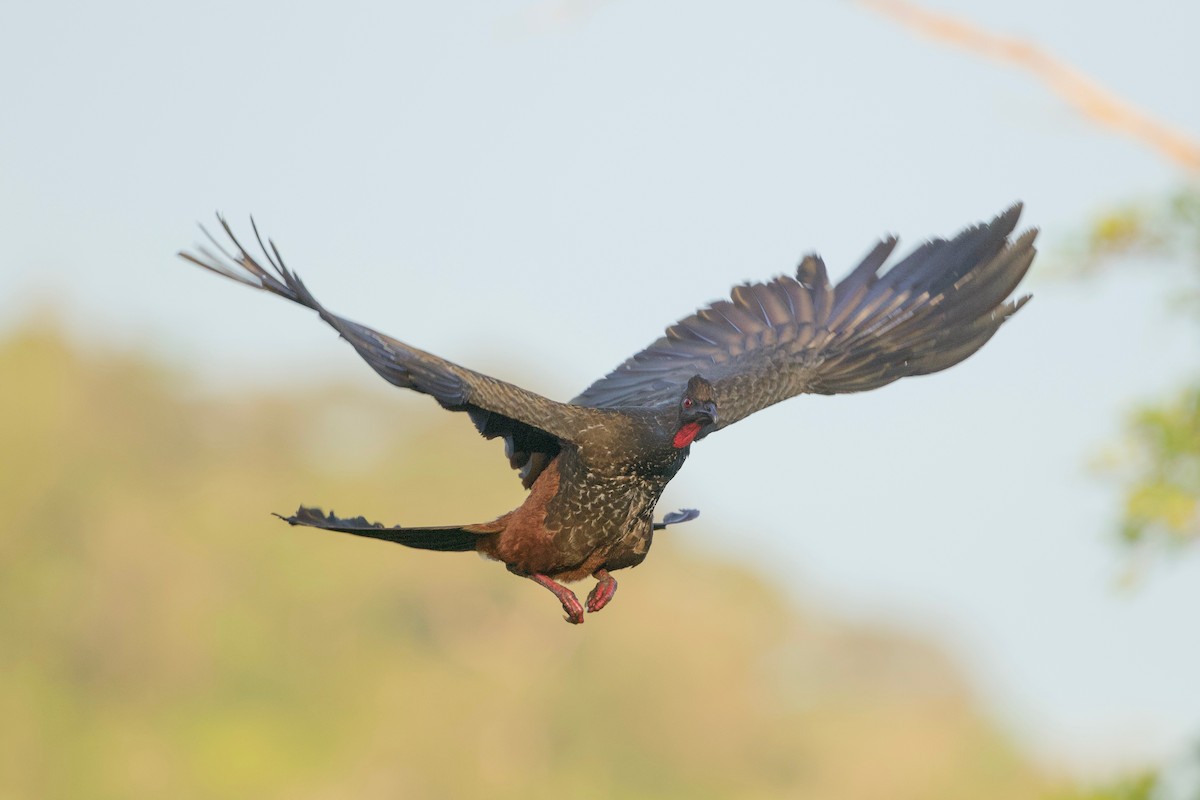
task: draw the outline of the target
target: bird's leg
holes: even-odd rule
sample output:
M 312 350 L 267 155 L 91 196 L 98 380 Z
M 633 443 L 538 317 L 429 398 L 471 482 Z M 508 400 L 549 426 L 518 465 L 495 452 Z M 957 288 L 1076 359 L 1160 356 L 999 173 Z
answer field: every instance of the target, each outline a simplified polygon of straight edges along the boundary
M 577 597 L 571 590 L 543 574 L 534 574 L 529 576 L 531 580 L 548 589 L 559 599 L 566 614 L 566 621 L 572 624 L 581 624 L 584 620 L 584 609 Z
M 614 596 L 618 585 L 616 580 L 610 575 L 606 569 L 601 568 L 592 575 L 599 581 L 587 597 L 587 612 L 595 612 L 601 610 Z

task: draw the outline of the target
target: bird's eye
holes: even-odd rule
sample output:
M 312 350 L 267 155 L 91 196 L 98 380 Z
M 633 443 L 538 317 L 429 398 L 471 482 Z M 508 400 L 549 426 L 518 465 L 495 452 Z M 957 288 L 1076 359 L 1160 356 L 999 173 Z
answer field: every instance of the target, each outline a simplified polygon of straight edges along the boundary
M 694 404 L 693 400 L 689 397 L 685 397 L 682 402 L 683 409 L 687 410 L 692 408 Z

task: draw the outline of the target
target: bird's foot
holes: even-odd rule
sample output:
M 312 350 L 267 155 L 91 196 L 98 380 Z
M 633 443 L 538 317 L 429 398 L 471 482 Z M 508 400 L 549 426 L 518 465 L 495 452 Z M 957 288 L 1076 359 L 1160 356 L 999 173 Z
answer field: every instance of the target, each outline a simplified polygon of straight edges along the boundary
M 559 599 L 566 614 L 566 622 L 573 624 L 580 624 L 584 622 L 584 609 L 577 597 L 571 590 L 543 574 L 535 574 L 530 576 L 531 580 L 548 589 Z
M 616 580 L 603 568 L 592 574 L 599 582 L 588 595 L 586 607 L 588 612 L 595 612 L 600 610 L 608 604 L 615 594 L 618 585 Z
M 653 524 L 653 530 L 659 530 L 665 528 L 670 525 L 676 524 L 696 519 L 700 513 L 698 509 L 681 509 L 681 510 L 668 513 L 664 517 L 662 522 Z

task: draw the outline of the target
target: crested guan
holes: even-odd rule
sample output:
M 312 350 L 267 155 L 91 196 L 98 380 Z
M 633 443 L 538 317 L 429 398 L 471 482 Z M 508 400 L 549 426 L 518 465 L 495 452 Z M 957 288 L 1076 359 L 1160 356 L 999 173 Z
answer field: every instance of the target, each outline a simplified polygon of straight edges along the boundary
M 284 263 L 274 243 L 254 233 L 266 265 L 245 249 L 220 214 L 217 218 L 233 246 L 230 251 L 217 242 L 178 255 L 206 269 L 311 308 L 349 342 L 377 373 L 394 385 L 431 395 L 446 409 L 466 412 L 485 438 L 504 438 L 507 455 L 529 492 L 521 506 L 489 522 L 445 527 L 386 527 L 360 517 L 345 520 L 302 505 L 286 522 L 385 540 L 415 548 L 444 551 L 476 551 L 506 564 L 509 571 L 545 586 L 561 601 L 568 623 L 583 623 L 585 606 L 564 583 L 592 576 L 598 581 L 585 602 L 589 613 L 605 607 L 617 588 L 611 573 L 644 561 L 655 530 L 696 517 L 694 509 L 674 512 L 655 524 L 652 515 L 661 493 L 683 464 L 696 441 L 774 403 L 802 393 L 833 394 L 875 389 L 902 377 L 936 372 L 957 364 L 978 350 L 1029 298 L 1008 299 L 1029 268 L 1034 256 L 1035 229 L 1010 239 L 1022 210 L 1019 203 L 988 223 L 966 229 L 950 240 L 929 240 L 881 274 L 880 270 L 896 246 L 895 237 L 880 241 L 844 279 L 832 287 L 822 260 L 813 254 L 802 259 L 795 276 L 735 286 L 729 300 L 720 300 L 669 327 L 663 336 L 565 404 L 441 359 L 327 311 Z

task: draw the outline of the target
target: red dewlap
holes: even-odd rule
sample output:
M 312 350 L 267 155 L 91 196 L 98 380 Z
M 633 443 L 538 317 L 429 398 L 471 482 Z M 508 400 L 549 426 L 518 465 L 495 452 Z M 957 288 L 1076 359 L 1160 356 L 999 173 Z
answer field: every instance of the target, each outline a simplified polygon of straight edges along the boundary
M 673 445 L 677 450 L 688 446 L 695 438 L 698 434 L 702 426 L 696 422 L 691 422 L 681 427 L 677 432 L 673 440 Z

